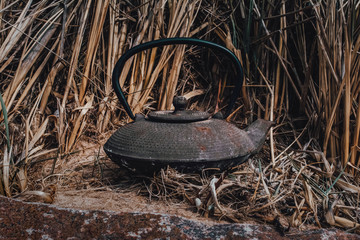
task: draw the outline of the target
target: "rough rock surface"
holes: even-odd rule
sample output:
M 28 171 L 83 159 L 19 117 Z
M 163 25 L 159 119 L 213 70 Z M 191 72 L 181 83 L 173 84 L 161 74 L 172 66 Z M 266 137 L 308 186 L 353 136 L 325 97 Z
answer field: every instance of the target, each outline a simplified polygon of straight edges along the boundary
M 94 210 L 92 211 L 61 208 L 55 206 L 38 203 L 28 203 L 13 199 L 0 197 L 0 239 L 300 239 L 360 239 L 359 235 L 345 233 L 341 231 L 333 229 L 326 229 L 303 232 L 299 232 L 283 236 L 272 227 L 265 225 L 243 224 L 219 224 L 209 225 L 201 222 L 164 214 L 136 213 L 126 213 Z

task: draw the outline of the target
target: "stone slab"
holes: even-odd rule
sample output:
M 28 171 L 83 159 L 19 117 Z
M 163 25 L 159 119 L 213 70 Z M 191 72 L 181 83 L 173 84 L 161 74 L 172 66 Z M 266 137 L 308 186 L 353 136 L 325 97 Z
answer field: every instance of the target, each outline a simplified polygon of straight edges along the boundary
M 62 208 L 52 205 L 37 203 L 30 203 L 4 197 L 0 197 L 0 239 L 272 239 L 360 239 L 360 235 L 349 234 L 336 229 L 325 229 L 294 233 L 283 236 L 271 226 L 258 224 L 210 224 L 175 216 L 163 214 L 143 213 L 133 213 L 91 210 L 81 210 Z

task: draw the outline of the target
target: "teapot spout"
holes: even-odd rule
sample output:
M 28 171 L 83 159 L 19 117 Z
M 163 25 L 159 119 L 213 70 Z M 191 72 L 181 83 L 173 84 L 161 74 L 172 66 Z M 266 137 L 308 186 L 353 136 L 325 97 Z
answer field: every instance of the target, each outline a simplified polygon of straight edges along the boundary
M 267 134 L 269 130 L 274 124 L 274 122 L 261 119 L 258 119 L 250 125 L 245 129 L 244 129 L 247 133 L 248 136 L 251 140 L 255 148 L 251 153 L 254 154 L 258 153 L 261 149 L 265 141 Z

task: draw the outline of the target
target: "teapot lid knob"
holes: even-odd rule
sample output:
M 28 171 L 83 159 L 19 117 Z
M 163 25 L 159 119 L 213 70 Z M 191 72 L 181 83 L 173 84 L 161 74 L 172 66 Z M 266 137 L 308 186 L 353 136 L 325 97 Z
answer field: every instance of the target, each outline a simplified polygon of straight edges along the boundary
M 148 114 L 148 116 L 149 120 L 159 122 L 185 123 L 192 122 L 201 121 L 209 119 L 210 115 L 209 113 L 205 112 L 190 110 L 186 110 L 187 103 L 188 103 L 187 99 L 183 96 L 176 96 L 173 100 L 173 104 L 175 108 L 174 112 L 169 110 L 163 111 L 153 111 Z
M 175 106 L 175 111 L 181 110 L 185 110 L 185 109 L 187 105 L 187 99 L 183 96 L 176 96 L 175 98 L 174 96 L 173 102 L 174 108 Z

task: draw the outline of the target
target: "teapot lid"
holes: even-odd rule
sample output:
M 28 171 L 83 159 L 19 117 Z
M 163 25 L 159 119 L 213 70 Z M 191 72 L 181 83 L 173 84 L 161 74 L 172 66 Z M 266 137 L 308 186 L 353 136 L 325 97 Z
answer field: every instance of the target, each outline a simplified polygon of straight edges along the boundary
M 172 111 L 158 111 L 150 112 L 148 115 L 149 120 L 153 121 L 162 122 L 184 123 L 189 122 L 193 122 L 205 120 L 209 119 L 210 115 L 209 113 L 205 112 L 190 110 L 186 110 L 187 101 L 185 97 L 181 96 L 176 96 L 178 97 L 174 97 L 173 104 L 176 110 Z

